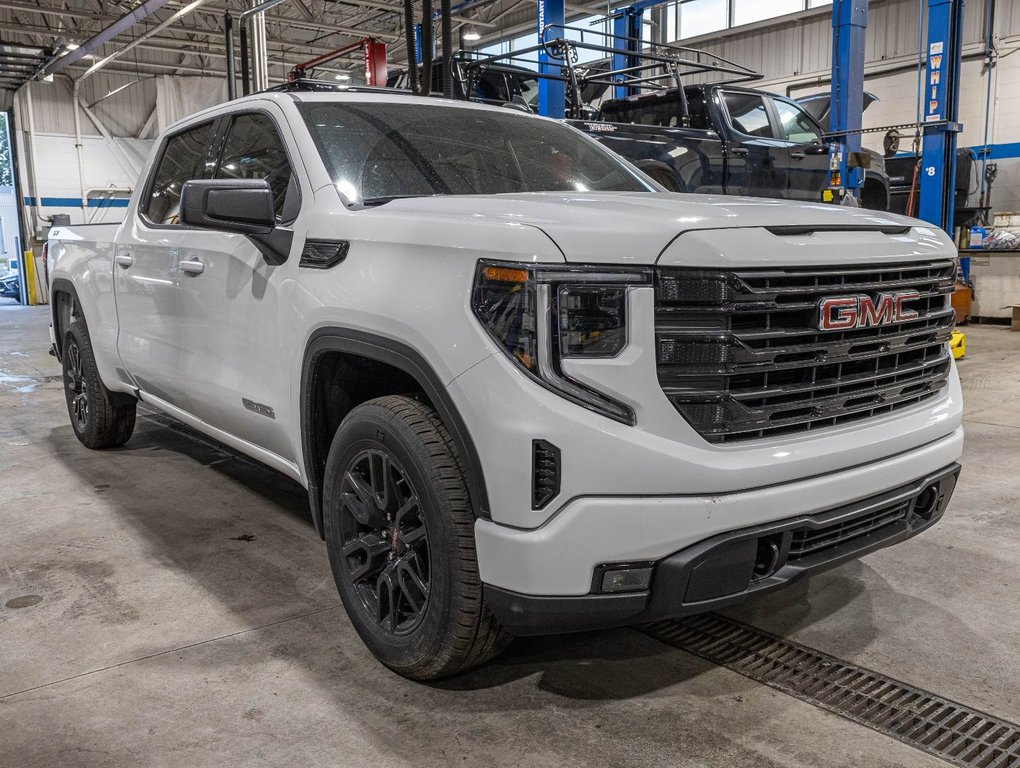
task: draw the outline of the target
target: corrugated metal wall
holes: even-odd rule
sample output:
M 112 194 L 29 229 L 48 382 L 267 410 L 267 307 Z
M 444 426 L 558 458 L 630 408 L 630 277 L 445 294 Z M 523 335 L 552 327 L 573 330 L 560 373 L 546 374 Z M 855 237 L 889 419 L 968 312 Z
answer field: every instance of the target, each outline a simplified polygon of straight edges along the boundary
M 828 75 L 831 64 L 831 9 L 823 8 L 788 17 L 783 21 L 758 24 L 682 41 L 684 44 L 733 59 L 762 73 L 767 81 L 782 81 L 814 74 Z M 867 63 L 874 65 L 903 57 L 916 58 L 918 49 L 918 10 L 927 3 L 922 0 L 874 0 L 870 3 L 865 56 Z M 981 44 L 984 34 L 984 3 L 972 1 L 965 5 L 964 44 Z M 1000 0 L 996 28 L 999 35 L 1006 37 L 1020 34 L 1020 0 Z
M 116 140 L 112 147 L 83 109 L 80 113 L 86 189 L 133 188 L 161 124 L 223 100 L 226 91 L 222 78 L 193 77 L 135 76 L 100 72 L 81 82 L 80 101 Z M 23 88 L 15 98 L 14 109 L 22 187 L 25 197 L 41 197 L 43 217 L 67 212 L 74 223 L 120 220 L 124 209 L 99 199 L 109 196 L 96 192 L 91 193 L 91 206 L 83 210 L 80 205 L 67 203 L 81 198 L 82 185 L 80 181 L 74 135 L 74 113 L 71 82 L 59 75 L 54 82 L 33 82 Z M 28 88 L 30 89 L 36 130 L 38 191 L 32 187 L 27 105 Z M 30 232 L 38 229 L 34 205 L 24 209 Z M 156 108 L 162 98 L 162 109 Z
M 100 72 L 82 81 L 81 99 L 114 136 L 136 138 L 156 104 L 156 90 L 155 77 L 148 75 L 138 77 Z M 73 114 L 70 82 L 59 76 L 52 82 L 34 82 L 24 87 L 31 88 L 37 130 L 41 132 L 73 134 Z M 99 131 L 83 113 L 81 119 L 83 135 L 99 135 Z M 19 93 L 18 102 L 23 98 Z

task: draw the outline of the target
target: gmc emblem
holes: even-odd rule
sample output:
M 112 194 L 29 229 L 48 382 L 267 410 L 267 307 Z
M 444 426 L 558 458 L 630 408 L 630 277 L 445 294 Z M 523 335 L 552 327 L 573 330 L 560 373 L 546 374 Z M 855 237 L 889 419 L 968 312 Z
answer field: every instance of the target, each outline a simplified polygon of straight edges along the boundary
M 881 293 L 874 296 L 862 295 L 827 298 L 818 302 L 818 329 L 823 330 L 848 330 L 908 321 L 918 318 L 918 312 L 904 307 L 904 303 L 921 298 L 918 291 L 911 290 L 886 293 Z

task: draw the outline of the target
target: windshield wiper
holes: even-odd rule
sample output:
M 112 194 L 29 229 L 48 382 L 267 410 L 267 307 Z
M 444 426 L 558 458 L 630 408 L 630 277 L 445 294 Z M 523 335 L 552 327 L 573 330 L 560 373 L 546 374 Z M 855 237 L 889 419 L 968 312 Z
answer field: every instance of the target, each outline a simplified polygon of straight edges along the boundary
M 368 207 L 379 206 L 395 200 L 403 199 L 427 197 L 433 197 L 437 195 L 413 194 L 408 194 L 404 195 L 393 195 L 372 197 L 366 198 L 362 201 L 362 205 Z

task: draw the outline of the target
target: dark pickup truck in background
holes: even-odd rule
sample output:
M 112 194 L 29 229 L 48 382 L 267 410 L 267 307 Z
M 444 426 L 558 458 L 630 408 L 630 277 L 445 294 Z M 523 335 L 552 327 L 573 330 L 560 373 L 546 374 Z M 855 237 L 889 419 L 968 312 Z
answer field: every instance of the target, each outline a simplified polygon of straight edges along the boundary
M 678 87 L 665 88 L 620 99 L 599 100 L 607 88 L 598 86 L 596 68 L 594 83 L 578 83 L 579 98 L 584 100 L 583 119 L 567 119 L 568 123 L 590 135 L 632 163 L 671 191 L 819 201 L 828 184 L 829 146 L 820 123 L 795 100 L 753 88 L 730 84 L 688 85 L 683 88 L 686 105 Z M 538 75 L 529 69 L 502 62 L 478 65 L 468 60 L 464 69 L 473 70 L 468 77 L 454 77 L 456 97 L 537 111 Z M 871 168 L 866 169 L 860 204 L 868 209 L 889 210 L 889 183 L 881 154 L 869 153 Z M 393 72 L 388 84 L 392 87 L 407 87 L 406 72 Z M 433 88 L 442 88 L 442 73 L 438 62 L 433 67 Z
M 569 121 L 574 125 L 599 139 L 671 190 L 818 201 L 828 184 L 829 147 L 820 124 L 798 103 L 788 98 L 752 88 L 730 85 L 693 85 L 684 87 L 688 127 L 682 127 L 683 104 L 677 88 L 604 101 L 599 108 L 597 121 Z M 881 156 L 871 157 L 872 167 L 867 170 L 861 200 L 864 207 L 885 211 L 889 202 L 888 184 Z

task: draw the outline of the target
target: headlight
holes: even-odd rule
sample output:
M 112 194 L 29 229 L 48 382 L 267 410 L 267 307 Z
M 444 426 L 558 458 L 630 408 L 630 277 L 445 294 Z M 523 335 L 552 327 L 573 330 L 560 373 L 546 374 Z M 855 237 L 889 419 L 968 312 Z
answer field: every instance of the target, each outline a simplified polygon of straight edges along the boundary
M 544 386 L 582 406 L 624 423 L 634 424 L 634 413 L 629 407 L 565 375 L 561 366 L 562 359 L 613 358 L 628 345 L 627 312 L 629 292 L 634 287 L 652 284 L 652 270 L 531 265 L 481 260 L 478 265 L 472 299 L 473 311 L 492 337 L 517 365 Z

